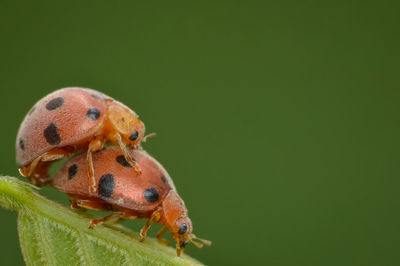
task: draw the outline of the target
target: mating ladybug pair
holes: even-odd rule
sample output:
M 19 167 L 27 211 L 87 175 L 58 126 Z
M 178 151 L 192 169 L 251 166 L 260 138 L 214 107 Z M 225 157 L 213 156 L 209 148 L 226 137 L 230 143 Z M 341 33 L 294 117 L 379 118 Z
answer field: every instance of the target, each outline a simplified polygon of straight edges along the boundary
M 20 167 L 20 173 L 29 178 L 32 183 L 39 186 L 49 184 L 69 195 L 72 207 L 113 212 L 104 218 L 91 221 L 90 229 L 117 216 L 121 219 L 132 219 L 149 218 L 140 233 L 143 241 L 153 221 L 165 225 L 157 235 L 158 242 L 165 244 L 169 243 L 161 237 L 168 227 L 176 241 L 176 248 L 178 257 L 189 241 L 199 247 L 203 245 L 194 239 L 208 245 L 212 244 L 208 241 L 197 238 L 192 232 L 192 224 L 183 201 L 177 193 L 173 183 L 165 169 L 152 157 L 142 150 L 141 142 L 154 135 L 145 136 L 145 126 L 136 113 L 121 103 L 95 90 L 79 88 L 64 88 L 48 95 L 35 104 L 26 116 L 19 129 L 16 145 L 17 162 Z M 80 152 L 65 163 L 52 180 L 47 172 L 52 162 L 69 156 Z M 105 143 L 119 145 L 119 147 L 104 147 Z

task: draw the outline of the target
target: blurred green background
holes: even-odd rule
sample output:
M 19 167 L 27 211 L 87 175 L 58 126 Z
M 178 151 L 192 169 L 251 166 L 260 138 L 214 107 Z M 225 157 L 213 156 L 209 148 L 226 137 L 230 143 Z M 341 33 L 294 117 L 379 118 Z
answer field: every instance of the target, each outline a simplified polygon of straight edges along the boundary
M 145 148 L 167 168 L 187 205 L 197 235 L 213 241 L 213 247 L 198 249 L 190 245 L 186 252 L 208 265 L 400 265 L 399 165 L 400 135 L 399 110 L 399 7 L 395 2 L 341 1 L 174 1 L 2 1 L 0 5 L 0 103 L 2 151 L 0 155 L 0 173 L 17 176 L 14 148 L 17 129 L 25 114 L 35 102 L 53 90 L 67 86 L 82 86 L 97 89 L 121 101 L 136 111 L 146 124 L 148 132 L 157 132 L 157 137 L 145 144 Z M 0 213 L 0 243 L 1 265 L 23 265 L 18 243 L 15 213 L 2 209 Z M 66 196 L 47 187 L 40 193 L 67 204 Z M 137 230 L 143 221 L 126 221 L 125 225 Z M 155 228 L 149 234 L 155 236 Z

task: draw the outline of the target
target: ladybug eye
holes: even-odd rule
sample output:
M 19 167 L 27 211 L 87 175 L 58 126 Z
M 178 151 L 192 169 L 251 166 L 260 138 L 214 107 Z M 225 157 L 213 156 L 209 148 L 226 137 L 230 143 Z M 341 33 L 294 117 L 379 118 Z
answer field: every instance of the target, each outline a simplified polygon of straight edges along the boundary
M 134 131 L 129 138 L 132 142 L 133 141 L 137 139 L 139 135 L 138 131 Z
M 178 233 L 180 234 L 184 234 L 187 230 L 187 225 L 186 224 L 182 224 L 180 228 Z

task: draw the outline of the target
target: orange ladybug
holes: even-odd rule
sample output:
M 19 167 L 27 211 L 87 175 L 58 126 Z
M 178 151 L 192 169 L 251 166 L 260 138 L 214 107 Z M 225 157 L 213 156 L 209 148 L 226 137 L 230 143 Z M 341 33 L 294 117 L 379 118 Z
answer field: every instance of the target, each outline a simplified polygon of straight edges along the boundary
M 129 151 L 131 158 L 141 166 L 142 171 L 141 176 L 130 170 L 131 166 L 119 148 L 115 147 L 109 147 L 93 154 L 93 165 L 95 169 L 95 178 L 98 185 L 97 194 L 89 194 L 86 188 L 89 184 L 87 179 L 88 169 L 88 161 L 83 154 L 77 155 L 66 162 L 54 177 L 52 185 L 56 188 L 68 194 L 71 200 L 71 207 L 104 211 L 112 211 L 112 213 L 104 218 L 90 221 L 90 229 L 117 216 L 123 219 L 133 219 L 148 218 L 147 222 L 140 232 L 142 242 L 144 241 L 147 232 L 153 222 L 165 225 L 157 235 L 157 240 L 161 243 L 169 245 L 166 239 L 161 238 L 167 228 L 171 231 L 173 237 L 176 241 L 176 250 L 179 257 L 186 244 L 190 241 L 198 247 L 202 247 L 201 243 L 195 241 L 195 239 L 207 245 L 211 245 L 210 241 L 197 238 L 192 232 L 192 224 L 183 201 L 177 193 L 172 180 L 165 169 L 152 157 L 143 150 L 133 150 Z
M 106 142 L 118 143 L 126 159 L 136 172 L 140 174 L 140 169 L 137 163 L 133 161 L 127 150 L 126 145 L 137 149 L 141 149 L 141 141 L 145 141 L 145 126 L 136 113 L 121 103 L 100 92 L 91 89 L 72 87 L 57 90 L 38 101 L 27 114 L 19 129 L 16 144 L 16 161 L 20 167 L 20 173 L 30 179 L 33 184 L 40 186 L 50 182 L 48 168 L 53 161 L 58 160 L 78 151 L 87 151 L 88 169 L 89 182 L 88 187 L 91 192 L 96 192 L 92 153 L 102 149 Z

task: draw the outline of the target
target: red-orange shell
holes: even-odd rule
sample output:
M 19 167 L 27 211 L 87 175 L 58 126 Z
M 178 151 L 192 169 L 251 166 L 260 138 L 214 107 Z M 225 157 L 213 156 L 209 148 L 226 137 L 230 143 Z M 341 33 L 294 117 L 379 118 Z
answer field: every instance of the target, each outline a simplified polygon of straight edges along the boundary
M 24 119 L 18 131 L 16 146 L 16 156 L 17 164 L 22 166 L 29 163 L 39 156 L 57 147 L 64 147 L 69 145 L 73 145 L 89 137 L 101 127 L 105 118 L 107 107 L 106 99 L 111 99 L 111 98 L 95 90 L 79 88 L 65 88 L 56 91 L 46 96 L 37 102 L 28 113 Z
M 113 205 L 132 210 L 145 212 L 155 210 L 162 202 L 164 198 L 171 190 L 175 190 L 174 184 L 167 172 L 154 158 L 144 151 L 138 150 L 131 150 L 130 154 L 140 166 L 142 170 L 142 175 L 136 175 L 124 158 L 122 151 L 117 147 L 107 147 L 107 148 L 93 154 L 96 184 L 98 184 L 97 194 L 89 194 L 88 187 L 89 187 L 88 168 L 86 154 L 81 154 L 74 157 L 65 163 L 55 176 L 53 182 L 54 187 L 72 196 L 77 198 L 100 199 Z M 157 197 L 154 196 L 156 191 Z

